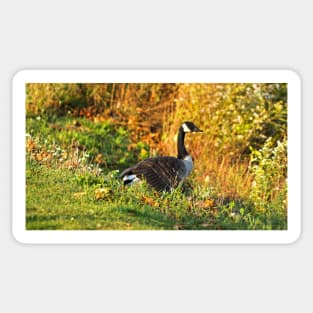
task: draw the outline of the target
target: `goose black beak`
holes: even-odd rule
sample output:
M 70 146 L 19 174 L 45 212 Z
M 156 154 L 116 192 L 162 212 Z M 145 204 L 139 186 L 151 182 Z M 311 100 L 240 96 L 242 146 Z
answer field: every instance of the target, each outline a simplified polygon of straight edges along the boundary
M 196 127 L 193 131 L 194 132 L 202 132 L 204 131 Z

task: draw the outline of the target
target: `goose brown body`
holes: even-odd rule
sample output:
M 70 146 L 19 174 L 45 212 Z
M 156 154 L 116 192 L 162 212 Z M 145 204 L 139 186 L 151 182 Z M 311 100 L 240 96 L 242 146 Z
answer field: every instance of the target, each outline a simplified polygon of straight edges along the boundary
M 176 158 L 174 157 L 166 156 L 164 157 L 158 157 L 145 159 L 134 166 L 130 168 L 125 170 L 121 175 L 122 177 L 134 175 L 138 178 L 144 177 L 148 184 L 154 188 L 158 191 L 169 191 L 173 188 L 177 187 L 179 183 L 185 176 L 187 171 L 182 160 Z
M 149 158 L 144 160 L 129 168 L 123 171 L 120 176 L 123 180 L 125 184 L 131 184 L 141 179 L 145 179 L 149 185 L 158 191 L 172 191 L 184 178 L 188 176 L 193 166 L 192 159 L 186 150 L 184 143 L 184 137 L 186 132 L 200 132 L 202 131 L 191 122 L 184 122 L 179 130 L 178 139 L 178 158 L 169 156 Z

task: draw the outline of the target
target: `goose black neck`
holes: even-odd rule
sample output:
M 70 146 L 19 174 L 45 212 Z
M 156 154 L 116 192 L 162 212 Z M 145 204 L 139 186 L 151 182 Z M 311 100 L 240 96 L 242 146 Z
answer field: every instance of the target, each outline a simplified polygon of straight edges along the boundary
M 184 159 L 188 154 L 188 153 L 185 147 L 184 143 L 185 133 L 182 127 L 180 127 L 178 135 L 177 147 L 178 149 L 178 158 L 180 159 Z

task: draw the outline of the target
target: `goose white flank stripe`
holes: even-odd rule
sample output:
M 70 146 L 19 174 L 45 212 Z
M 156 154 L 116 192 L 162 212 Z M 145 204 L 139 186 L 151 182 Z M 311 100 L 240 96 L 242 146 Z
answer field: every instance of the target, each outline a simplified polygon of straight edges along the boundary
M 136 181 L 140 181 L 140 180 L 136 175 L 132 174 L 133 175 L 127 175 L 123 177 L 123 180 L 125 184 L 132 184 L 136 182 Z
M 189 175 L 193 168 L 193 162 L 192 158 L 188 153 L 185 147 L 184 142 L 185 134 L 193 132 L 202 132 L 193 122 L 184 122 L 179 129 L 177 143 L 178 155 L 177 157 L 165 156 L 150 158 L 146 159 L 131 167 L 124 170 L 120 176 L 122 178 L 125 185 L 131 184 L 142 179 L 146 179 L 147 183 L 158 191 L 172 191 L 184 179 Z

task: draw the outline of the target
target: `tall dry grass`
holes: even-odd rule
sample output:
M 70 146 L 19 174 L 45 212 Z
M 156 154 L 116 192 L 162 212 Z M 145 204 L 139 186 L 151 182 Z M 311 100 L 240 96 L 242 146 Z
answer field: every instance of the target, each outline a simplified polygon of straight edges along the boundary
M 56 116 L 65 115 L 85 117 L 95 122 L 108 121 L 127 128 L 133 142 L 142 141 L 150 146 L 150 156 L 161 155 L 176 155 L 176 139 L 178 128 L 183 121 L 191 120 L 205 132 L 201 134 L 186 136 L 186 145 L 195 160 L 194 178 L 200 183 L 212 186 L 220 197 L 239 198 L 245 198 L 250 193 L 254 174 L 249 170 L 250 155 L 251 149 L 261 149 L 269 136 L 275 142 L 286 136 L 287 128 L 286 118 L 287 114 L 287 84 L 150 84 L 146 83 L 138 84 L 131 83 L 113 84 L 28 84 L 26 107 L 28 114 Z

